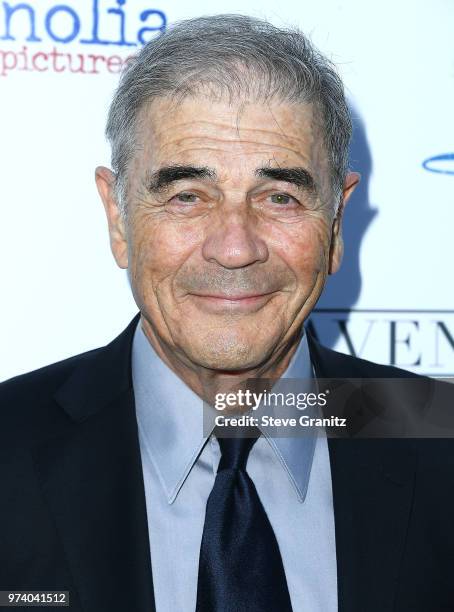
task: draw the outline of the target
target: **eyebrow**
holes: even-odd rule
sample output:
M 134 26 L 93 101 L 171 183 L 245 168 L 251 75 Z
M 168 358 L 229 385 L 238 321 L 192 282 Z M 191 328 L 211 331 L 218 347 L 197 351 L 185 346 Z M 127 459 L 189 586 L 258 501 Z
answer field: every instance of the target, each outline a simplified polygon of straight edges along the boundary
M 304 188 L 315 193 L 316 189 L 315 182 L 311 174 L 305 169 L 301 167 L 281 168 L 276 168 L 266 167 L 257 169 L 255 173 L 257 176 L 290 183 L 299 188 L 303 187 Z
M 170 165 L 161 168 L 151 174 L 147 181 L 147 187 L 150 192 L 159 192 L 164 190 L 172 184 L 178 181 L 186 179 L 208 179 L 212 181 L 217 180 L 217 174 L 214 169 L 204 166 L 200 167 L 196 166 L 174 165 Z M 292 184 L 299 188 L 304 188 L 315 193 L 316 189 L 314 180 L 311 174 L 305 169 L 301 167 L 280 168 L 262 167 L 255 170 L 255 175 L 262 178 L 267 178 Z
M 163 167 L 151 174 L 147 182 L 147 187 L 150 192 L 158 192 L 163 190 L 176 181 L 187 179 L 195 179 L 193 178 L 215 180 L 217 177 L 215 170 L 207 167 L 202 167 L 175 165 Z

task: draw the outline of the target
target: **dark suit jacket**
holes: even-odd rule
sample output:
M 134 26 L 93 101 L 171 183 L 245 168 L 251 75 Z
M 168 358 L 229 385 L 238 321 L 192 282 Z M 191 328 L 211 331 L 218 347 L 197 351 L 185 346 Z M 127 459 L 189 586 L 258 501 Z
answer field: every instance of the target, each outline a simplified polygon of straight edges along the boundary
M 70 590 L 70 609 L 75 612 L 150 612 L 154 610 L 152 578 L 143 482 L 130 367 L 131 343 L 137 318 L 111 344 L 0 384 L 0 590 Z M 337 553 L 339 612 L 437 612 L 454 610 L 454 439 L 328 439 L 332 476 Z M 310 340 L 310 352 L 318 377 L 393 378 L 411 374 L 333 352 Z M 367 412 L 363 397 L 357 400 L 352 412 Z

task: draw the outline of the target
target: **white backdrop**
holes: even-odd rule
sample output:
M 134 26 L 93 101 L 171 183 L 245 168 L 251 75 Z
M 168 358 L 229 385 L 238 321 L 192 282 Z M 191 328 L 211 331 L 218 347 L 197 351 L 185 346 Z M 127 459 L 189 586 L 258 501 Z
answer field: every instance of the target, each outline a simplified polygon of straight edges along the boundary
M 109 165 L 109 151 L 103 135 L 107 110 L 122 61 L 167 24 L 185 17 L 224 12 L 239 12 L 266 18 L 278 25 L 297 24 L 340 66 L 356 121 L 351 166 L 363 174 L 361 187 L 351 200 L 346 215 L 346 258 L 341 272 L 331 279 L 311 322 L 325 344 L 373 360 L 435 375 L 454 375 L 453 229 L 454 215 L 454 47 L 453 39 L 454 3 L 450 0 L 365 2 L 358 0 L 279 1 L 254 0 L 247 3 L 195 1 L 191 4 L 165 0 L 67 0 L 65 5 L 49 0 L 0 2 L 0 173 L 2 290 L 0 380 L 109 342 L 136 312 L 125 274 L 117 269 L 110 253 L 103 210 L 94 185 L 94 167 L 99 164 Z

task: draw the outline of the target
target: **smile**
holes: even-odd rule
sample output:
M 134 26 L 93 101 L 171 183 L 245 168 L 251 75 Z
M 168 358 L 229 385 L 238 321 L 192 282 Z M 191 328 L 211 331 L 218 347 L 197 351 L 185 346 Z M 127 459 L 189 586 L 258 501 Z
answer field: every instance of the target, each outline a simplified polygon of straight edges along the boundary
M 269 292 L 271 293 L 259 294 L 229 295 L 208 295 L 192 294 L 201 309 L 212 312 L 232 311 L 239 312 L 252 312 L 258 310 L 266 304 L 271 299 L 275 292 Z

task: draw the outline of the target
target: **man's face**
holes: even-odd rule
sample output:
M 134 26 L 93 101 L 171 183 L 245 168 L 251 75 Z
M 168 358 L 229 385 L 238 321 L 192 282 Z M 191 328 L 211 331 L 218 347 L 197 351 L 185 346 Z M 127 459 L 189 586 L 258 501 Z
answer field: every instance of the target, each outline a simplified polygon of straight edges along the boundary
M 201 97 L 187 99 L 175 107 L 166 98 L 154 102 L 142 111 L 138 129 L 139 144 L 129 170 L 128 213 L 126 223 L 119 216 L 112 195 L 108 196 L 100 183 L 108 182 L 98 175 L 98 184 L 108 212 L 112 248 L 118 264 L 127 268 L 134 296 L 143 316 L 146 330 L 189 364 L 217 370 L 240 370 L 259 366 L 286 345 L 313 308 L 321 292 L 327 273 L 335 271 L 341 256 L 339 221 L 335 220 L 329 168 L 321 131 L 312 108 L 281 103 L 272 105 L 252 103 L 234 105 Z

